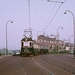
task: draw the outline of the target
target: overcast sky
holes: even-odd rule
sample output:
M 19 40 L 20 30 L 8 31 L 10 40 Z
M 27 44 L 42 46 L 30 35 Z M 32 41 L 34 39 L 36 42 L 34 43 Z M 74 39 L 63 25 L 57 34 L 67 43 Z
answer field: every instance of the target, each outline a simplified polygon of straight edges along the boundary
M 66 14 L 63 13 L 67 10 L 70 10 L 74 15 L 75 13 L 75 0 L 67 0 L 63 3 L 61 7 L 60 8 L 61 3 L 51 2 L 46 1 L 48 0 L 30 0 L 30 22 L 31 20 L 30 24 L 33 31 L 33 39 L 36 39 L 37 35 L 37 31 L 43 31 L 44 28 L 45 32 L 49 35 L 53 34 L 56 35 L 57 28 L 61 26 L 63 27 L 63 29 L 59 28 L 60 38 L 61 40 L 64 39 L 68 40 L 70 38 L 71 43 L 72 41 L 73 43 L 73 37 L 71 37 L 69 36 L 71 35 L 73 35 L 73 17 L 71 13 L 70 12 L 66 12 L 68 13 Z M 11 25 L 10 21 L 7 26 L 8 42 L 8 49 L 20 49 L 21 45 L 20 47 L 20 42 L 23 37 L 24 31 L 24 29 L 28 29 L 29 27 L 29 9 L 28 0 L 0 0 L 0 48 L 5 48 L 6 46 L 6 23 L 10 20 L 14 21 L 13 22 Z M 59 7 L 60 7 L 59 11 L 57 13 L 53 19 L 53 17 L 56 12 L 57 11 Z M 62 1 L 62 2 L 65 0 L 55 0 L 58 1 Z

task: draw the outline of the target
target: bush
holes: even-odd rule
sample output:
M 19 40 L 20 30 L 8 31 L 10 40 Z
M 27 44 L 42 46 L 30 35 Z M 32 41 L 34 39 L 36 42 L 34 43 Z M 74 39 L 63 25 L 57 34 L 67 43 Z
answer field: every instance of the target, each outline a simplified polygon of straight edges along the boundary
M 49 54 L 57 54 L 57 52 L 49 52 Z
M 1 57 L 1 52 L 0 55 Z
M 66 50 L 65 50 L 63 51 L 58 52 L 61 54 L 68 53 L 70 52 Z

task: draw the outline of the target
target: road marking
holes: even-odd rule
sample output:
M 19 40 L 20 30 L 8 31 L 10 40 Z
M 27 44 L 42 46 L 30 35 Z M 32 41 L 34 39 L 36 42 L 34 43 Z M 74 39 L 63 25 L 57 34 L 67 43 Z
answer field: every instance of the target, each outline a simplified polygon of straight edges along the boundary
M 55 75 L 52 73 L 51 72 L 40 65 L 31 58 L 34 63 L 40 67 L 51 75 Z

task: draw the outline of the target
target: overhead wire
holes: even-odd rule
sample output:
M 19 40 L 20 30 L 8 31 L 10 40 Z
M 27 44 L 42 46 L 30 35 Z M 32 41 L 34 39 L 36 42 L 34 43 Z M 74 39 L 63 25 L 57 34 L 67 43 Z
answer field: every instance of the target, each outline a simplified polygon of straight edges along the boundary
M 61 2 L 61 4 L 57 10 L 52 18 L 46 27 L 45 26 L 44 32 L 46 30 L 54 18 L 62 5 L 66 0 L 63 2 Z
M 49 21 L 54 10 L 55 9 L 56 3 L 55 4 L 51 13 L 46 23 L 44 28 L 42 29 L 44 30 L 46 26 Z

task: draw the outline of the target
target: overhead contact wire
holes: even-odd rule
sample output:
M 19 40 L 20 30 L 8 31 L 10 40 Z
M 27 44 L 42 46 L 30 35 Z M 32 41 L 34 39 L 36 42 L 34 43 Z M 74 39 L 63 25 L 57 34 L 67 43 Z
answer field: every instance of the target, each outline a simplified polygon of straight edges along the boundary
M 56 15 L 62 5 L 66 0 L 63 2 L 61 2 L 61 4 L 52 18 L 47 26 L 44 30 L 45 31 L 52 21 Z
M 55 8 L 56 4 L 56 2 L 51 13 L 46 23 L 44 28 L 42 29 L 45 30 L 45 28 L 49 20 L 50 19 L 53 12 Z

